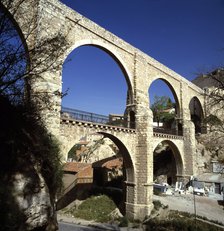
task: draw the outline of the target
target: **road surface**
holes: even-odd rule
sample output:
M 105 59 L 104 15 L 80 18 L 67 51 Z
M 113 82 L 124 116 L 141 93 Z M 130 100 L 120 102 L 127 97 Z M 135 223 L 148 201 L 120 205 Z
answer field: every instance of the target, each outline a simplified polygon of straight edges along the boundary
M 102 229 L 98 229 L 96 228 L 90 227 L 79 225 L 62 222 L 59 222 L 59 231 L 102 231 Z

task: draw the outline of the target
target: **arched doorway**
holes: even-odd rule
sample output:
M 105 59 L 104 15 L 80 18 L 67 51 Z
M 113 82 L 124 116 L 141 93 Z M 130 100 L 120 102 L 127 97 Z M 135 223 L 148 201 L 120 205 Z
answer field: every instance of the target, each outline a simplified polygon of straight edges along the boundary
M 203 122 L 204 116 L 202 107 L 200 102 L 198 98 L 197 97 L 193 97 L 190 102 L 189 104 L 189 108 L 191 117 L 191 121 L 194 123 L 195 127 L 195 134 L 205 132 L 204 130 L 203 132 Z
M 166 183 L 171 186 L 175 186 L 176 183 L 179 175 L 180 177 L 183 173 L 183 164 L 181 156 L 179 151 L 176 145 L 172 142 L 168 140 L 164 140 L 157 145 L 153 153 L 154 159 L 153 163 L 154 163 L 153 171 L 154 177 L 154 181 L 160 184 Z

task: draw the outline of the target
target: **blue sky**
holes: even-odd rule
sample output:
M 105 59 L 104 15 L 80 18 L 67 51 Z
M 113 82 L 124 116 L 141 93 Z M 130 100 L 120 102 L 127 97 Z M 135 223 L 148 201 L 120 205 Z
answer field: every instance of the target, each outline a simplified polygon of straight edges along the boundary
M 149 55 L 189 80 L 194 79 L 198 73 L 204 73 L 219 66 L 224 66 L 224 0 L 106 0 L 60 0 L 65 4 L 78 12 Z M 127 85 L 123 75 L 117 64 L 110 56 L 100 49 L 93 47 L 80 47 L 73 51 L 69 57 L 72 60 L 65 64 L 63 70 L 63 91 L 69 88 L 68 94 L 63 100 L 63 105 L 69 107 L 75 108 L 100 114 L 119 113 L 123 113 L 125 109 Z M 165 84 L 158 81 L 154 83 L 150 89 L 150 99 L 156 94 L 159 95 L 169 94 Z

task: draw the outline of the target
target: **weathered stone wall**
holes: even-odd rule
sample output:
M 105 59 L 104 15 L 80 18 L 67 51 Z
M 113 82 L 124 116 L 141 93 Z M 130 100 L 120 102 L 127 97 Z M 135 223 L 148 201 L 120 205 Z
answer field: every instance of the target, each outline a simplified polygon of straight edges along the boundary
M 135 158 L 135 151 L 134 153 L 136 135 L 134 129 L 118 128 L 107 125 L 99 125 L 88 122 L 80 122 L 72 120 L 63 120 L 61 121 L 60 136 L 60 141 L 62 145 L 63 160 L 67 160 L 67 155 L 70 149 L 84 137 L 86 136 L 90 136 L 92 134 L 97 134 L 107 133 L 113 136 L 122 141 L 124 145 L 127 149 L 131 158 L 132 162 L 134 162 Z

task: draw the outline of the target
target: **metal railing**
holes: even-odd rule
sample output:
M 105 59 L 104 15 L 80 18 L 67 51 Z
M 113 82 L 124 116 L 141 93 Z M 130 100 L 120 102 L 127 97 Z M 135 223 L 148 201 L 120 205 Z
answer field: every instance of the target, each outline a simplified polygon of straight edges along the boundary
M 77 120 L 85 121 L 90 122 L 104 124 L 108 124 L 109 122 L 109 116 L 102 115 L 88 112 L 83 111 L 75 109 L 68 108 L 66 107 L 62 107 L 62 111 L 61 112 L 64 117 L 68 116 L 70 118 Z
M 179 131 L 175 129 L 170 129 L 159 127 L 153 127 L 153 132 L 165 134 L 175 135 L 179 136 L 183 136 L 183 132 L 181 131 Z
M 125 120 L 124 116 L 119 116 L 118 120 L 116 117 L 118 116 L 113 117 L 113 115 L 108 116 L 104 115 L 97 114 L 80 110 L 68 108 L 66 107 L 62 107 L 61 114 L 62 118 L 66 118 L 70 119 L 83 121 L 101 124 L 111 125 L 112 126 L 119 127 L 130 128 L 134 129 L 135 128 L 135 124 L 132 123 Z
M 125 120 L 124 116 L 117 120 L 113 120 L 109 117 L 111 116 L 102 115 L 94 113 L 84 111 L 75 109 L 68 108 L 66 107 L 62 107 L 61 114 L 63 118 L 65 118 L 89 122 L 102 124 L 113 125 L 111 126 L 130 128 L 135 129 L 135 122 L 132 122 Z M 183 136 L 183 132 L 176 129 L 171 129 L 160 127 L 153 127 L 153 131 L 154 133 L 171 134 L 169 135 Z

